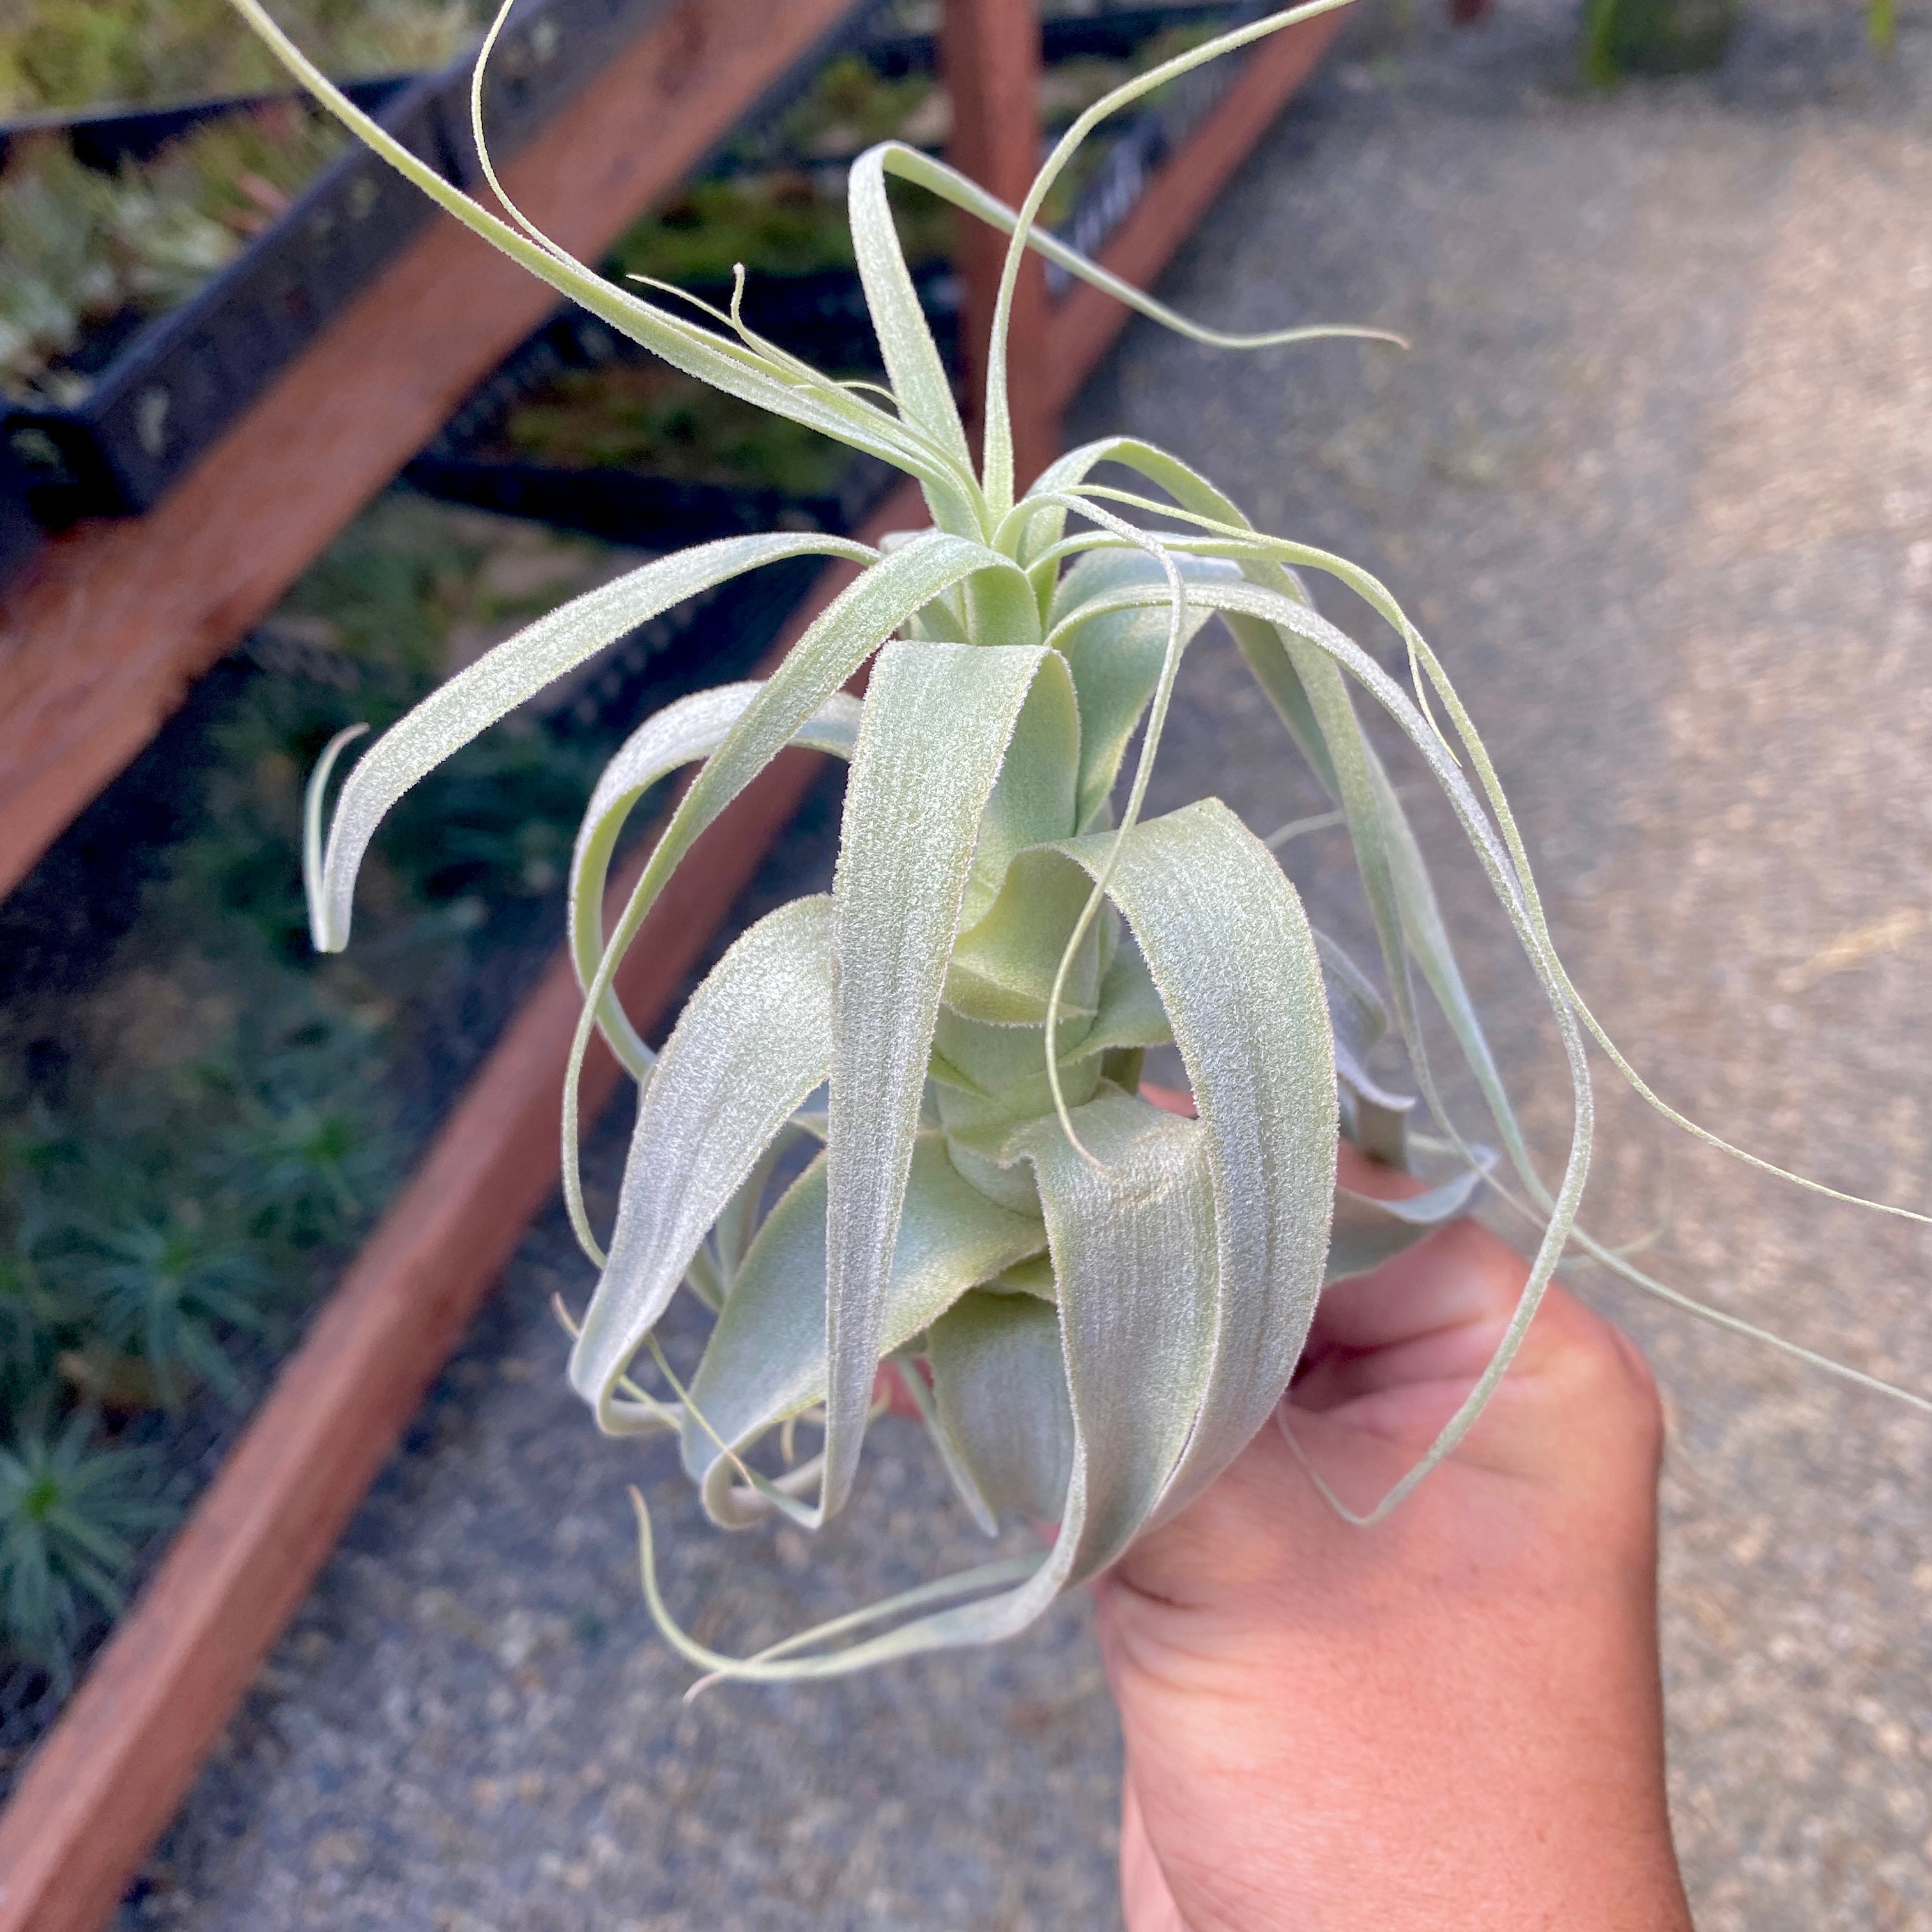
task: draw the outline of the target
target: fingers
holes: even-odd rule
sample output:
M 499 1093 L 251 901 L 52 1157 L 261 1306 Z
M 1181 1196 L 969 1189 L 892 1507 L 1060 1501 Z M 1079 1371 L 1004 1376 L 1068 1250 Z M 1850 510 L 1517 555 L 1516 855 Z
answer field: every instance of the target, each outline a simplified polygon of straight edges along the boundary
M 1324 1306 L 1305 1368 L 1290 1392 L 1286 1414 L 1319 1423 L 1331 1456 L 1347 1452 L 1333 1428 L 1420 1450 L 1446 1425 L 1486 1370 L 1502 1342 L 1528 1273 L 1525 1264 L 1487 1232 L 1466 1222 L 1442 1231 L 1374 1275 L 1345 1286 Z M 1662 1410 L 1653 1378 L 1636 1344 L 1559 1286 L 1550 1287 L 1506 1375 L 1455 1459 L 1556 1489 L 1594 1482 L 1607 1461 L 1626 1471 L 1640 1486 L 1653 1482 L 1662 1446 Z
M 1196 1106 L 1192 1096 L 1184 1090 L 1167 1087 L 1156 1083 L 1143 1081 L 1138 1090 L 1141 1096 L 1155 1106 L 1180 1117 L 1191 1119 L 1197 1118 Z
M 1335 1350 L 1311 1364 L 1297 1382 L 1289 1398 L 1292 1406 L 1306 1413 L 1325 1413 L 1382 1391 L 1436 1384 L 1465 1395 L 1486 1368 L 1504 1332 L 1501 1325 L 1481 1322 L 1440 1328 L 1391 1346 L 1360 1353 Z
M 889 1414 L 918 1422 L 924 1418 L 922 1408 L 904 1380 L 908 1366 L 894 1361 L 882 1362 L 875 1373 L 872 1399 L 874 1406 L 883 1400 L 886 1404 Z M 916 1364 L 910 1366 L 910 1372 L 920 1372 Z
M 1406 1172 L 1374 1160 L 1346 1139 L 1338 1140 L 1336 1185 L 1374 1199 L 1400 1199 L 1427 1191 L 1427 1184 Z
M 1310 1339 L 1311 1355 L 1387 1348 L 1442 1329 L 1506 1323 L 1516 1307 L 1528 1274 L 1527 1265 L 1504 1242 L 1478 1223 L 1465 1219 L 1439 1229 L 1372 1271 L 1338 1284 L 1321 1298 Z
M 1188 1932 L 1149 1836 L 1137 1786 L 1130 1772 L 1124 1778 L 1120 1859 L 1121 1898 L 1126 1932 Z

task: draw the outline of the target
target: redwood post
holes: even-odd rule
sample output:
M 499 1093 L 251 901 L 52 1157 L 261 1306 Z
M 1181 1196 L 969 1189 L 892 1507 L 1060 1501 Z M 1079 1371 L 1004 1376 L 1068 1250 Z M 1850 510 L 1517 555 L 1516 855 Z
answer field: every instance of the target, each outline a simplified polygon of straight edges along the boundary
M 1035 0 L 945 0 L 940 38 L 940 65 L 953 112 L 948 156 L 952 164 L 1011 206 L 1023 200 L 1042 159 L 1038 100 L 1041 64 L 1041 35 Z M 1008 363 L 1017 487 L 1023 490 L 1060 451 L 1058 417 L 1046 377 L 1049 305 L 1040 259 L 1030 254 L 1020 276 L 1012 314 Z M 958 218 L 957 260 L 966 291 L 962 317 L 962 359 L 975 424 L 984 394 L 991 326 L 1006 246 L 1004 236 L 963 214 Z

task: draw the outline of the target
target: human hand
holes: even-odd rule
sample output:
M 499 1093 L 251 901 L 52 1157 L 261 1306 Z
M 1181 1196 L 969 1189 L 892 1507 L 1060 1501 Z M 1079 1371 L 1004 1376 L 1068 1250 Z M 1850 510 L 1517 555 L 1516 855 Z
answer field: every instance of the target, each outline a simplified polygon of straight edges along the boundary
M 1656 1485 L 1663 1428 L 1654 1386 L 1634 1344 L 1559 1288 L 1552 1288 L 1491 1404 L 1452 1456 L 1382 1523 L 1358 1529 L 1335 1515 L 1272 1425 L 1177 1520 L 1141 1540 L 1097 1585 L 1104 1657 L 1126 1736 L 1121 1882 L 1128 1932 L 1682 1932 L 1690 1925 L 1671 1845 L 1665 1798 L 1655 1614 Z M 1465 1220 L 1323 1297 L 1302 1372 L 1278 1416 L 1324 1479 L 1353 1508 L 1370 1508 L 1426 1448 L 1486 1364 L 1526 1278 L 1526 1264 L 1494 1234 Z M 1343 1147 L 1342 1180 L 1358 1192 L 1394 1195 L 1414 1184 Z

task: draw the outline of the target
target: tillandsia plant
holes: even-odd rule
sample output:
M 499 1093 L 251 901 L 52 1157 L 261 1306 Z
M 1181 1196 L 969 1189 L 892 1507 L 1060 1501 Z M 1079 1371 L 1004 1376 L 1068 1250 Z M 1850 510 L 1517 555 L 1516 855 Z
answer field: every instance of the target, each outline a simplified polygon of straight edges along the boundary
M 333 91 L 252 0 L 235 1 L 324 102 L 459 219 L 678 370 L 896 465 L 919 482 L 932 522 L 874 546 L 817 534 L 739 536 L 667 556 L 563 606 L 454 677 L 376 742 L 350 772 L 323 839 L 333 743 L 311 779 L 304 858 L 314 943 L 345 946 L 357 868 L 385 812 L 442 758 L 651 615 L 744 571 L 810 553 L 858 566 L 769 679 L 703 692 L 649 717 L 614 757 L 591 796 L 572 858 L 568 938 L 586 995 L 566 1084 L 563 1171 L 569 1215 L 599 1277 L 571 1354 L 570 1378 L 607 1432 L 671 1434 L 715 1522 L 824 1524 L 850 1494 L 882 1364 L 897 1364 L 968 1510 L 986 1528 L 1015 1515 L 1058 1524 L 1046 1552 L 972 1568 L 742 1660 L 720 1655 L 681 1630 L 658 1594 L 648 1515 L 638 1503 L 646 1594 L 666 1637 L 697 1664 L 745 1679 L 804 1678 L 1016 1632 L 1203 1490 L 1276 1408 L 1324 1286 L 1400 1250 L 1492 1186 L 1540 1229 L 1522 1299 L 1486 1372 L 1414 1469 L 1357 1521 L 1382 1516 L 1454 1448 L 1503 1376 L 1561 1256 L 1575 1246 L 1653 1292 L 1695 1308 L 1579 1228 L 1593 1124 L 1586 1036 L 1670 1118 L 1597 1024 L 1556 958 L 1522 841 L 1480 739 L 1438 658 L 1380 582 L 1339 556 L 1256 530 L 1203 476 L 1143 441 L 1115 436 L 1071 452 L 1017 491 L 1004 362 L 1014 286 L 1028 246 L 1166 326 L 1227 349 L 1295 341 L 1320 329 L 1228 337 L 1187 322 L 1039 231 L 1036 217 L 1070 157 L 1101 120 L 1202 62 L 1344 4 L 1322 0 L 1225 34 L 1132 79 L 1078 116 L 1016 212 L 922 153 L 888 142 L 860 156 L 849 178 L 853 243 L 887 380 L 832 382 L 716 309 L 687 310 L 597 278 L 520 217 L 493 215 L 428 172 Z M 1142 809 L 1183 651 L 1220 617 L 1349 830 L 1388 992 L 1310 924 L 1273 850 L 1211 798 L 1156 818 Z M 834 888 L 782 907 L 745 932 L 693 994 L 660 1054 L 646 1048 L 614 993 L 614 976 L 674 870 L 727 803 L 790 744 L 850 760 Z M 1400 728 L 1448 798 L 1555 1016 L 1574 1092 L 1569 1150 L 1555 1189 L 1540 1178 L 1456 965 L 1418 842 L 1354 706 L 1360 692 Z M 886 198 L 896 176 L 1008 233 L 976 469 L 949 380 L 916 300 Z M 608 1247 L 592 1228 L 578 1170 L 577 1074 L 599 1030 L 641 1090 Z M 610 929 L 603 910 L 614 849 L 628 814 L 661 779 L 698 767 Z M 1421 1023 L 1426 986 L 1487 1103 L 1500 1155 L 1466 1137 L 1443 1105 Z M 1390 1204 L 1336 1188 L 1337 1132 L 1390 1163 L 1423 1147 L 1448 1168 L 1414 1198 Z M 1296 572 L 1330 574 L 1403 639 L 1412 691 L 1315 609 Z M 681 1286 L 716 1316 L 689 1385 L 674 1376 L 655 1332 Z M 1186 1065 L 1198 1118 L 1179 1119 L 1138 1094 L 1142 1054 L 1172 1040 Z M 1433 1136 L 1408 1135 L 1417 1102 L 1382 1084 L 1368 1058 L 1385 1033 L 1403 1042 Z M 1141 742 L 1116 817 L 1115 782 Z

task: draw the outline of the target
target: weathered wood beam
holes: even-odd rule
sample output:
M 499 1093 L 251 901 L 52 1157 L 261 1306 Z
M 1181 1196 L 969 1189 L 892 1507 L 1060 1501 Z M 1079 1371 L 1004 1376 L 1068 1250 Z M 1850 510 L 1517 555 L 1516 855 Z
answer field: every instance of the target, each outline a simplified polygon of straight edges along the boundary
M 1010 205 L 1018 206 L 1027 193 L 1041 159 L 1038 101 L 1041 66 L 1041 39 L 1036 0 L 946 0 L 940 38 L 940 67 L 953 112 L 948 158 L 954 166 Z M 1047 334 L 1048 304 L 1040 262 L 1030 255 L 1022 268 L 1012 307 L 1008 367 L 1017 482 L 1022 490 L 1059 453 L 1059 404 L 1048 396 L 1041 351 Z M 965 291 L 962 317 L 962 360 L 968 396 L 984 397 L 988 344 L 1006 239 L 979 221 L 958 218 L 956 256 Z

